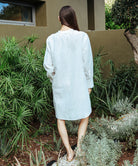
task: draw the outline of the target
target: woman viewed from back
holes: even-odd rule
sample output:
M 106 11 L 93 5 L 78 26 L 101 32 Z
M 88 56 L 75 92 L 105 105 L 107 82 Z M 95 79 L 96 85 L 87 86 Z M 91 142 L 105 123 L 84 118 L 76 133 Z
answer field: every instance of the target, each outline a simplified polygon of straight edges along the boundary
M 65 120 L 80 120 L 78 132 L 77 149 L 81 151 L 80 145 L 80 141 L 83 136 L 84 138 L 87 128 L 89 116 L 92 112 L 90 98 L 91 89 L 94 86 L 93 81 L 93 60 L 91 47 L 88 35 L 84 32 L 80 31 L 78 26 L 75 12 L 71 6 L 65 6 L 60 9 L 59 15 L 59 20 L 61 23 L 61 29 L 57 32 L 51 35 L 47 39 L 46 50 L 44 60 L 44 67 L 47 72 L 47 77 L 49 77 L 52 83 L 53 97 L 53 101 L 57 120 L 58 130 L 67 151 L 67 160 L 71 162 L 75 154 L 70 145 L 68 136 L 65 124 Z

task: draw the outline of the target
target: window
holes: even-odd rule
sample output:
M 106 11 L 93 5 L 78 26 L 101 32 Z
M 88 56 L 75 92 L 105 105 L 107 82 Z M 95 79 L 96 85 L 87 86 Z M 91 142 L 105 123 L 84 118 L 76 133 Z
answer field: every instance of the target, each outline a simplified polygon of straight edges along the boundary
M 94 13 L 94 0 L 87 0 L 88 12 L 88 29 L 91 30 L 95 30 L 95 26 Z
M 8 24 L 25 25 L 35 25 L 35 14 L 34 7 L 31 5 L 20 3 L 16 3 L 9 1 L 10 2 L 0 0 L 0 23 L 4 24 Z

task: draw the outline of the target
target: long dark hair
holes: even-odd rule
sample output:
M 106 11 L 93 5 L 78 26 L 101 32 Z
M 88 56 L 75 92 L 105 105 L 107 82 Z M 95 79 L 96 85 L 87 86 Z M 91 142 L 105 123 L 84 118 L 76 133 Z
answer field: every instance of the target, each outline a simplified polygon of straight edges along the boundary
M 79 29 L 76 16 L 74 9 L 70 6 L 63 6 L 60 10 L 59 12 L 59 16 L 61 24 L 69 27 L 75 30 L 78 30 L 79 32 Z

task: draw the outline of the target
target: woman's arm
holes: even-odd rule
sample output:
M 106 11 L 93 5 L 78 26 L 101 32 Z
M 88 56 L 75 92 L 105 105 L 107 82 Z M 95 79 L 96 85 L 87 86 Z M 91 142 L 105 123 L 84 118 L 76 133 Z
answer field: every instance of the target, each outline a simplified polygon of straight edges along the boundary
M 50 80 L 52 82 L 53 81 L 53 77 L 55 73 L 54 70 L 53 62 L 52 61 L 52 57 L 51 44 L 49 38 L 47 38 L 46 45 L 46 49 L 44 59 L 43 65 L 45 69 L 47 72 L 47 76 Z
M 92 89 L 93 88 L 88 88 L 89 95 L 91 93 Z
M 86 77 L 87 83 L 89 90 L 90 93 L 91 91 L 90 89 L 94 87 L 93 78 L 93 58 L 91 46 L 89 38 L 87 34 L 85 33 L 83 45 L 83 58 L 84 68 L 84 72 Z

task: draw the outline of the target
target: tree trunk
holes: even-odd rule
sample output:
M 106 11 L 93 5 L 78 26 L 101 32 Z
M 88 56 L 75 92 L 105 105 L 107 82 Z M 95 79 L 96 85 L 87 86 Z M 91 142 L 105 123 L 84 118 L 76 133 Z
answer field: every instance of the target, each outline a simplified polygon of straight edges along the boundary
M 134 54 L 134 59 L 137 65 L 138 63 L 138 36 L 137 38 L 136 34 L 131 34 L 129 30 L 128 30 L 124 32 L 124 34 L 131 46 Z

